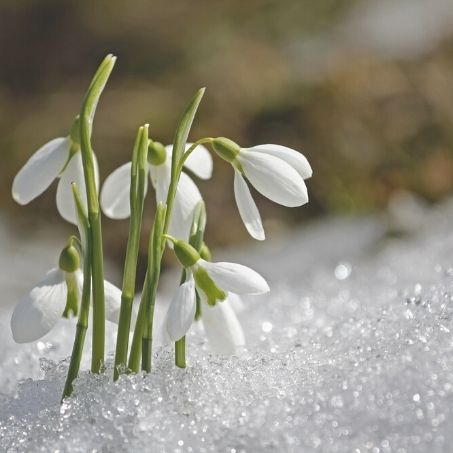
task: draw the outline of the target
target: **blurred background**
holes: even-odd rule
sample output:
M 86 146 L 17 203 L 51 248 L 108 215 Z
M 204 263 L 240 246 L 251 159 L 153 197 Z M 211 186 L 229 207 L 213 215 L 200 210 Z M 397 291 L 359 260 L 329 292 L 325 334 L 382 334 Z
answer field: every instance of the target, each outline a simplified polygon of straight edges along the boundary
M 279 143 L 302 151 L 313 165 L 314 177 L 308 181 L 310 204 L 298 209 L 283 208 L 254 193 L 269 238 L 285 235 L 287 230 L 316 217 L 334 214 L 366 214 L 384 210 L 401 193 L 409 193 L 426 204 L 445 198 L 453 190 L 453 0 L 289 0 L 167 1 L 127 0 L 73 1 L 47 0 L 1 0 L 0 7 L 0 143 L 2 161 L 0 167 L 0 225 L 4 231 L 2 249 L 15 237 L 30 241 L 44 231 L 51 237 L 64 237 L 74 230 L 56 215 L 55 186 L 25 208 L 15 204 L 9 196 L 14 175 L 37 148 L 53 137 L 66 135 L 96 67 L 106 53 L 115 53 L 119 60 L 97 111 L 93 141 L 101 166 L 101 181 L 119 165 L 129 160 L 137 127 L 148 121 L 152 138 L 170 144 L 181 111 L 196 89 L 206 85 L 207 91 L 191 134 L 192 141 L 206 135 L 230 137 L 245 147 L 263 143 Z M 250 241 L 234 204 L 231 167 L 216 158 L 213 182 L 197 182 L 208 206 L 209 224 L 206 237 L 213 248 Z M 122 264 L 129 222 L 104 220 L 106 252 L 111 261 Z M 153 197 L 148 195 L 141 261 L 145 259 L 147 235 L 153 217 Z

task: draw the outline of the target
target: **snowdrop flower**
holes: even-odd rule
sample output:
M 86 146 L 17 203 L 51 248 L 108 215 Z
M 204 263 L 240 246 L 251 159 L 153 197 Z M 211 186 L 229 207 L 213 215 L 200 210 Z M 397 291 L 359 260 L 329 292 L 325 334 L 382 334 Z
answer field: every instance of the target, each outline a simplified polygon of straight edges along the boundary
M 250 268 L 239 264 L 223 262 L 214 263 L 204 260 L 194 248 L 186 242 L 168 237 L 174 244 L 174 250 L 177 257 L 186 270 L 186 280 L 178 289 L 169 307 L 166 318 L 167 331 L 171 340 L 176 341 L 185 335 L 195 318 L 196 306 L 196 290 L 202 302 L 202 317 L 208 336 L 218 335 L 217 342 L 221 345 L 226 344 L 225 338 L 230 338 L 229 345 L 225 346 L 224 350 L 230 350 L 230 344 L 238 344 L 243 343 L 243 334 L 238 322 L 230 305 L 224 302 L 216 302 L 225 300 L 229 291 L 239 294 L 255 295 L 269 292 L 269 286 L 262 276 Z M 221 335 L 214 332 L 217 327 L 224 330 Z M 218 307 L 210 312 L 210 307 Z
M 264 196 L 277 203 L 289 207 L 300 206 L 308 202 L 308 194 L 304 180 L 312 176 L 312 170 L 306 158 L 300 153 L 290 148 L 278 145 L 270 144 L 260 145 L 249 148 L 241 148 L 231 140 L 221 137 L 213 140 L 212 144 L 214 149 L 220 157 L 232 164 L 235 171 L 234 178 L 234 190 L 236 202 L 242 219 L 250 235 L 258 240 L 265 240 L 265 235 L 260 215 L 244 177 Z
M 18 343 L 32 342 L 46 335 L 57 323 L 62 317 L 77 316 L 83 284 L 83 274 L 79 267 L 79 254 L 72 245 L 64 248 L 61 254 L 58 268 L 51 269 L 40 282 L 36 284 L 14 309 L 11 320 L 11 329 L 14 340 Z M 104 282 L 105 296 L 106 319 L 118 324 L 121 302 L 121 291 L 115 286 L 107 281 Z
M 116 219 L 123 219 L 130 216 L 130 198 L 129 200 L 131 161 L 117 168 L 106 180 L 101 191 L 101 206 L 103 211 L 108 217 Z M 197 204 L 202 198 L 198 188 L 190 177 L 185 172 L 181 173 L 173 208 L 172 222 L 168 231 L 177 238 L 184 238 L 188 237 L 194 211 Z M 171 178 L 171 167 L 172 145 L 164 146 L 157 142 L 150 142 L 148 157 L 148 173 L 152 184 L 156 192 L 156 201 L 165 203 Z M 203 146 L 199 144 L 187 159 L 184 166 L 201 179 L 209 179 L 212 174 L 212 158 L 208 150 Z M 186 147 L 186 151 L 192 144 L 188 143 Z
M 71 182 L 75 182 L 81 193 L 82 201 L 86 208 L 86 193 L 80 146 L 78 139 L 78 120 L 75 120 L 70 136 L 56 138 L 50 141 L 37 150 L 19 171 L 14 179 L 12 187 L 12 198 L 21 205 L 27 204 L 44 192 L 56 178 L 59 178 L 56 196 L 57 209 L 62 217 L 70 223 L 76 224 L 76 216 L 71 186 Z M 98 166 L 95 158 L 96 178 L 98 183 Z
M 213 306 L 208 304 L 202 299 L 200 308 L 201 314 L 201 320 L 206 335 L 211 348 L 216 354 L 225 355 L 233 355 L 237 352 L 239 348 L 245 346 L 245 336 L 241 325 L 236 315 L 234 303 L 237 301 L 242 304 L 242 300 L 236 295 L 230 292 L 224 301 L 217 303 Z

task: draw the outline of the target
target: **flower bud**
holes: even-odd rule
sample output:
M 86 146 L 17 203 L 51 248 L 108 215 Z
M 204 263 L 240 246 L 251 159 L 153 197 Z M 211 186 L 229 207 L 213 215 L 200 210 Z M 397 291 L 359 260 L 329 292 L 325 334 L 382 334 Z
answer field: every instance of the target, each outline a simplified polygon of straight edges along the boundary
M 162 165 L 166 160 L 166 156 L 167 154 L 164 146 L 162 143 L 155 141 L 150 141 L 148 148 L 148 154 L 147 159 L 150 164 L 156 166 Z
M 59 258 L 59 268 L 63 271 L 71 273 L 76 271 L 80 266 L 80 259 L 79 254 L 76 248 L 72 245 L 67 245 L 62 251 Z
M 77 316 L 78 310 L 78 306 L 80 297 L 79 292 L 79 288 L 76 277 L 74 273 L 66 273 L 65 278 L 66 283 L 67 287 L 67 297 L 65 309 L 62 316 L 65 318 L 69 318 L 71 316 Z
M 212 256 L 210 250 L 206 244 L 207 243 L 203 242 L 199 253 L 200 253 L 201 258 L 207 261 L 211 261 Z
M 212 145 L 217 154 L 222 158 L 231 164 L 235 159 L 240 150 L 240 146 L 231 140 L 227 138 L 223 137 L 219 137 L 212 140 Z
M 200 256 L 196 249 L 186 242 L 181 240 L 174 240 L 174 251 L 178 259 L 185 269 L 193 266 L 200 258 Z

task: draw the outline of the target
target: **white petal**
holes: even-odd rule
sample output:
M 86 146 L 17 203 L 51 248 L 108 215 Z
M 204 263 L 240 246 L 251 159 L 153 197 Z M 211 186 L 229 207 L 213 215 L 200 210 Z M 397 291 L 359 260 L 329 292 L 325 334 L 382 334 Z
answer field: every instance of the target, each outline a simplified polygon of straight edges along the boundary
M 83 288 L 83 283 L 84 279 L 83 277 L 83 273 L 81 269 L 77 269 L 75 272 L 75 276 L 78 287 L 79 298 L 80 296 L 80 299 L 82 294 Z
M 35 152 L 18 173 L 14 179 L 12 189 L 12 195 L 15 201 L 23 205 L 28 203 L 45 191 L 59 174 L 63 168 L 69 156 L 69 149 L 70 143 L 69 138 L 56 138 L 47 143 Z
M 227 298 L 228 301 L 235 313 L 239 313 L 245 310 L 245 305 L 243 299 L 238 295 L 231 292 L 229 292 Z
M 186 174 L 182 172 L 178 185 L 174 202 L 172 214 L 172 218 L 169 230 L 169 234 L 170 234 L 178 239 L 188 240 L 194 212 L 196 206 L 202 198 L 200 193 L 197 187 L 190 177 Z
M 189 278 L 189 280 L 184 283 L 179 287 L 170 304 L 166 317 L 166 325 L 167 331 L 172 341 L 176 341 L 183 337 L 188 331 L 194 320 L 196 308 L 195 289 L 195 284 L 193 278 Z
M 212 157 L 207 148 L 202 145 L 198 145 L 187 159 L 184 166 L 192 172 L 201 179 L 210 179 L 212 175 L 213 166 L 213 162 Z M 173 150 L 173 145 L 166 145 L 165 147 L 167 154 L 167 163 L 171 162 L 171 158 Z M 193 143 L 188 142 L 190 143 L 186 143 L 185 150 L 186 151 L 191 147 Z
M 269 292 L 269 286 L 263 277 L 255 271 L 245 266 L 235 263 L 223 262 L 213 263 L 200 259 L 196 264 L 205 268 L 209 275 L 220 288 L 226 291 L 230 291 L 239 294 L 261 294 Z
M 75 182 L 79 190 L 82 203 L 86 210 L 87 206 L 86 189 L 83 168 L 81 151 L 79 151 L 72 156 L 62 175 L 58 184 L 56 197 L 57 207 L 61 216 L 70 223 L 77 224 L 76 211 L 73 198 L 71 183 Z M 99 176 L 97 158 L 94 155 L 94 160 L 96 183 L 97 189 L 99 185 Z
M 265 240 L 265 235 L 259 211 L 252 197 L 249 189 L 241 174 L 235 169 L 234 182 L 234 191 L 237 207 L 238 205 L 239 212 L 243 222 L 247 230 L 252 237 L 258 240 Z
M 282 159 L 263 153 L 255 153 L 248 150 L 242 149 L 237 158 L 242 166 L 246 176 L 255 188 L 263 195 L 273 201 L 282 205 L 290 207 L 300 206 L 308 202 L 308 193 L 304 181 L 297 171 Z
M 201 310 L 201 318 L 205 332 L 212 350 L 217 354 L 226 355 L 232 355 L 237 353 L 239 347 L 244 346 L 245 340 L 243 330 L 228 300 L 221 302 L 217 302 L 215 306 L 211 306 L 202 301 Z
M 192 217 L 194 209 L 198 203 L 202 198 L 198 188 L 191 178 L 185 173 L 181 173 L 181 174 L 176 192 L 175 204 L 176 202 L 182 218 Z
M 198 177 L 205 180 L 210 179 L 212 175 L 213 167 L 213 162 L 212 157 L 210 153 L 206 147 L 202 145 L 198 145 L 193 151 L 187 159 L 184 166 L 192 172 Z M 192 144 L 193 143 L 186 143 L 186 152 Z
M 165 203 L 167 198 L 168 190 L 170 184 L 171 174 L 171 169 L 169 165 L 169 156 L 167 156 L 167 161 L 163 164 L 158 166 L 150 165 L 150 177 L 152 184 L 155 189 L 156 193 L 156 200 L 159 204 L 159 202 Z
M 202 198 L 197 186 L 187 174 L 181 173 L 174 202 L 172 214 L 172 220 L 169 229 L 169 234 L 177 238 L 187 240 L 189 235 L 192 218 L 196 205 Z M 166 145 L 167 156 L 166 163 L 158 166 L 150 165 L 150 179 L 156 191 L 156 202 L 166 202 L 171 176 L 171 165 L 172 145 Z
M 101 190 L 100 201 L 102 210 L 106 216 L 115 219 L 124 219 L 130 216 L 130 189 L 131 167 L 131 161 L 122 165 L 112 172 L 106 179 Z
M 104 283 L 105 305 L 105 318 L 110 322 L 118 324 L 120 315 L 121 303 L 121 290 L 111 283 L 105 280 Z
M 296 170 L 303 179 L 309 179 L 312 175 L 312 169 L 308 161 L 305 156 L 301 153 L 291 148 L 279 145 L 271 144 L 266 144 L 262 145 L 258 145 L 247 149 L 253 152 L 257 152 L 266 154 L 274 156 L 279 158 L 283 160 Z
M 67 302 L 67 287 L 63 271 L 55 268 L 48 272 L 43 280 L 35 286 L 19 304 L 14 309 L 11 320 L 11 328 L 14 340 L 18 343 L 23 343 L 35 341 L 49 332 L 62 316 Z
M 170 145 L 165 145 L 165 149 L 167 154 L 166 153 L 167 158 L 167 162 L 170 162 L 171 164 L 171 159 L 173 151 L 173 144 L 168 144 Z M 187 143 L 186 145 L 186 150 L 187 148 Z

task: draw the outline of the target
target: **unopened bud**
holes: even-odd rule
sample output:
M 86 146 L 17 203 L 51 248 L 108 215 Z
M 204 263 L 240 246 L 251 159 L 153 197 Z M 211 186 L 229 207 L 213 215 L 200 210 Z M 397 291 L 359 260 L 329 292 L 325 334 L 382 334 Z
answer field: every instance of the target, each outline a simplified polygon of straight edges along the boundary
M 206 243 L 203 242 L 199 253 L 200 253 L 201 258 L 207 261 L 211 261 L 212 257 L 210 250 L 206 244 Z
M 240 146 L 231 140 L 227 138 L 223 137 L 219 137 L 212 140 L 212 145 L 217 154 L 222 158 L 231 164 L 233 162 L 240 151 Z
M 186 242 L 181 240 L 174 240 L 174 251 L 178 259 L 184 268 L 188 268 L 193 266 L 200 258 L 200 256 L 196 249 Z
M 79 254 L 76 248 L 72 245 L 67 245 L 62 251 L 59 258 L 59 268 L 63 271 L 71 273 L 76 271 L 80 266 L 80 259 Z
M 148 161 L 151 165 L 158 166 L 164 164 L 166 160 L 167 153 L 163 144 L 159 142 L 155 141 L 150 141 L 148 148 Z

